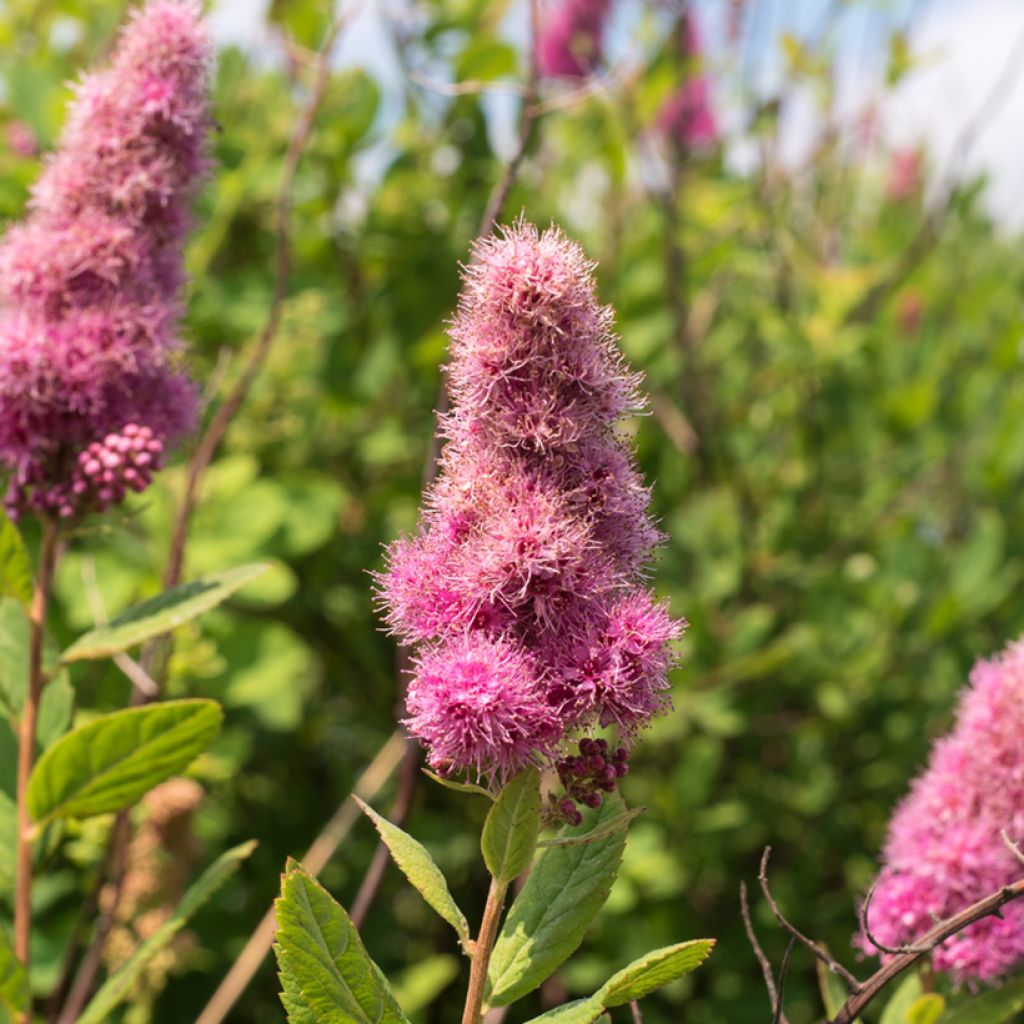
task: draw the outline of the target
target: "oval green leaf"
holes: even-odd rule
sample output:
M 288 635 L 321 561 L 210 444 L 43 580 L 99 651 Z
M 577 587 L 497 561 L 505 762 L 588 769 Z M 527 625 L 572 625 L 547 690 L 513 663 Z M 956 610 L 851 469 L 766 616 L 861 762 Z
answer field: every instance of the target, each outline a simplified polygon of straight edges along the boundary
M 906 1024 L 937 1024 L 941 1017 L 946 1005 L 944 997 L 937 993 L 929 993 L 920 997 L 908 1008 L 905 1018 Z
M 707 959 L 715 945 L 715 939 L 701 939 L 687 941 L 653 951 L 634 961 L 608 980 L 596 996 L 605 1009 L 623 1005 L 633 1000 L 640 1000 L 652 992 L 686 975 L 698 967 Z
M 33 588 L 33 576 L 31 562 L 19 532 L 14 524 L 4 512 L 0 509 L 0 596 L 12 597 L 26 607 L 31 603 Z
M 517 775 L 501 790 L 485 821 L 481 841 L 481 848 L 486 865 L 492 876 L 501 884 L 510 883 L 530 865 L 536 848 L 540 825 L 541 800 L 539 772 L 534 768 L 528 768 Z
M 408 1024 L 384 976 L 367 954 L 357 930 L 344 910 L 315 880 L 297 865 L 291 865 L 282 882 L 282 895 L 275 903 L 278 929 L 274 947 L 283 991 L 282 999 L 291 1024 Z
M 29 982 L 23 964 L 17 959 L 4 927 L 0 927 L 0 1004 L 13 1018 L 21 1014 L 28 1008 L 30 996 Z
M 210 575 L 181 585 L 129 609 L 104 626 L 100 626 L 83 635 L 64 652 L 62 659 L 65 663 L 109 657 L 166 633 L 215 607 L 269 568 L 268 563 L 257 563 Z
M 589 925 L 606 900 L 619 869 L 626 841 L 626 830 L 619 830 L 593 842 L 580 845 L 549 847 L 541 852 L 522 890 L 513 904 L 495 945 L 489 968 L 489 1004 L 496 1006 L 507 1005 L 534 990 L 560 966 L 579 946 Z M 599 809 L 585 815 L 582 825 L 564 831 L 564 836 L 583 836 L 625 811 L 620 797 L 610 795 Z
M 577 1000 L 551 1010 L 538 1017 L 532 1019 L 526 1024 L 592 1024 L 604 1013 L 604 1008 L 596 996 L 585 999 Z
M 920 977 L 916 970 L 911 970 L 896 988 L 891 997 L 886 1003 L 880 1018 L 880 1024 L 907 1024 L 907 1013 L 909 1009 L 923 994 L 923 989 Z M 826 1006 L 830 1016 L 834 1016 L 839 1007 Z M 819 975 L 828 969 L 819 960 Z M 835 978 L 836 976 L 828 972 L 830 977 Z M 837 984 L 842 985 L 836 977 Z
M 127 996 L 131 995 L 140 976 L 150 962 L 169 944 L 190 918 L 237 869 L 257 845 L 255 841 L 249 841 L 224 852 L 186 892 L 170 917 L 136 949 L 131 956 L 102 986 L 77 1020 L 77 1024 L 103 1024 L 110 1019 L 110 1014 Z
M 467 919 L 452 897 L 445 877 L 425 847 L 401 829 L 378 814 L 357 796 L 351 797 L 371 820 L 401 871 L 436 913 L 453 926 L 463 944 L 468 942 L 470 937 Z
M 1024 978 L 1017 978 L 1006 983 L 1001 988 L 958 1001 L 940 1017 L 940 1024 L 1010 1024 L 1024 1009 Z
M 119 711 L 101 717 L 61 738 L 42 755 L 31 775 L 28 790 L 28 809 L 34 820 L 41 824 L 57 818 L 84 817 L 113 812 L 128 807 L 154 786 L 186 769 L 196 756 L 208 748 L 219 732 L 222 716 L 220 705 L 209 699 L 187 699 Z

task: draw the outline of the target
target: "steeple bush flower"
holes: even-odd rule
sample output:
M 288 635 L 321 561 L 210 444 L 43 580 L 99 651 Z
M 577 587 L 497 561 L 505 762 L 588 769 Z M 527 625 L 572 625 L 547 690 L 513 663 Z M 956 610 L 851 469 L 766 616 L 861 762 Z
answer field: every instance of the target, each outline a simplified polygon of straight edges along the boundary
M 408 692 L 409 730 L 426 744 L 434 767 L 507 777 L 531 762 L 551 762 L 568 735 L 615 724 L 626 739 L 669 706 L 667 675 L 672 663 L 671 645 L 683 628 L 647 590 L 642 573 L 661 537 L 647 512 L 649 497 L 616 424 L 640 406 L 639 378 L 626 368 L 612 330 L 612 312 L 596 300 L 592 263 L 561 232 L 522 224 L 477 244 L 451 330 L 450 391 L 453 405 L 441 428 L 446 441 L 438 477 L 425 496 L 420 532 L 393 544 L 378 586 L 388 625 L 403 641 L 422 647 Z
M 958 704 L 954 729 L 935 745 L 926 771 L 914 782 L 909 795 L 897 809 L 890 824 L 881 871 L 869 909 L 869 928 L 881 943 L 890 947 L 912 943 L 932 927 L 935 919 L 945 919 L 1021 877 L 1021 864 L 1000 837 L 1003 830 L 1017 843 L 1024 839 L 1024 755 L 1020 739 L 1024 733 L 1024 642 L 1018 640 L 994 658 L 977 662 Z M 1002 909 L 1001 914 L 977 921 L 939 946 L 932 954 L 934 969 L 951 973 L 959 981 L 988 981 L 1001 977 L 1024 962 L 1024 904 L 1015 901 Z M 863 934 L 857 942 L 868 953 L 878 951 Z
M 6 506 L 14 516 L 28 509 L 67 519 L 120 502 L 127 491 L 146 487 L 167 446 L 190 429 L 195 415 L 194 389 L 177 365 L 183 244 L 190 224 L 190 206 L 207 169 L 206 142 L 210 125 L 207 96 L 211 48 L 196 5 L 186 0 L 153 0 L 124 27 L 111 68 L 83 78 L 58 147 L 34 188 L 28 220 L 10 230 L 0 245 L 0 464 L 10 470 Z
M 612 0 L 562 0 L 551 12 L 542 28 L 537 44 L 538 69 L 546 77 L 584 78 L 595 71 L 601 59 L 603 49 L 602 38 Z

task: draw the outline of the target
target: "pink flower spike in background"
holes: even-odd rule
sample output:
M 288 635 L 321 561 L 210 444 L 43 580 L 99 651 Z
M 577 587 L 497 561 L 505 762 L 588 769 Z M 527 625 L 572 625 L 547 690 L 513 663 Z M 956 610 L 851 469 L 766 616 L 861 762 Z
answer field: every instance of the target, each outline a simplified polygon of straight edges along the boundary
M 28 220 L 10 230 L 0 245 L 0 464 L 10 472 L 5 506 L 16 517 L 27 510 L 68 519 L 109 507 L 148 485 L 168 446 L 192 428 L 195 414 L 195 389 L 178 366 L 182 250 L 190 222 L 190 206 L 207 171 L 208 83 L 212 51 L 196 5 L 188 0 L 153 0 L 125 26 L 110 68 L 82 79 L 58 147 L 34 188 Z
M 1002 829 L 1018 844 L 1024 839 L 1024 643 L 1020 640 L 990 660 L 979 660 L 959 701 L 954 729 L 935 744 L 927 769 L 913 784 L 909 795 L 897 809 L 890 824 L 882 866 L 869 911 L 869 925 L 875 938 L 888 947 L 911 944 L 932 927 L 936 918 L 944 920 L 996 890 L 1021 878 L 1024 868 L 1001 839 Z M 999 917 L 984 917 L 944 943 L 931 954 L 935 970 L 948 972 L 959 981 L 991 981 L 1009 973 L 1024 963 L 1024 905 L 1017 901 L 1003 908 Z M 865 935 L 858 936 L 858 944 L 866 953 L 878 953 Z
M 477 243 L 451 330 L 449 381 L 452 407 L 443 425 L 446 442 L 438 478 L 425 495 L 420 533 L 391 545 L 386 572 L 378 577 L 379 595 L 389 626 L 405 642 L 422 646 L 409 689 L 407 727 L 427 746 L 429 759 L 438 770 L 466 770 L 503 779 L 531 762 L 552 764 L 562 740 L 614 724 L 627 739 L 669 707 L 667 676 L 682 627 L 648 592 L 642 573 L 661 537 L 648 515 L 649 494 L 615 425 L 641 405 L 637 377 L 625 367 L 612 332 L 612 313 L 596 301 L 592 263 L 555 227 L 543 233 L 523 223 Z M 576 771 L 576 790 L 593 802 L 601 797 L 581 783 L 613 789 L 617 771 L 603 763 Z
M 700 66 L 703 52 L 693 11 L 687 11 L 682 34 L 682 49 L 685 60 L 684 79 L 677 89 L 665 102 L 658 115 L 657 124 L 659 131 L 673 142 L 688 149 L 706 147 L 715 143 L 718 137 L 718 126 L 711 103 L 711 93 L 709 79 Z
M 593 73 L 600 63 L 603 52 L 603 35 L 612 0 L 561 0 L 550 11 L 541 29 L 537 43 L 537 56 L 540 73 L 545 77 L 583 78 Z

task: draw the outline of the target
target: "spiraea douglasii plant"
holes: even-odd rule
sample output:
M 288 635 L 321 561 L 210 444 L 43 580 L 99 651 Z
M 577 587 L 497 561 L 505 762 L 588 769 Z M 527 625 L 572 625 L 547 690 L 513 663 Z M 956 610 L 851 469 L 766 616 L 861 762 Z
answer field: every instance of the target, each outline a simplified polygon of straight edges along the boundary
M 869 109 L 848 140 L 829 111 L 810 164 L 794 172 L 779 155 L 783 97 L 755 97 L 742 142 L 757 142 L 762 167 L 739 175 L 729 165 L 738 120 L 715 97 L 749 3 L 705 19 L 705 5 L 569 0 L 515 4 L 390 5 L 377 25 L 398 58 L 402 99 L 337 45 L 373 5 L 290 2 L 216 16 L 273 26 L 272 60 L 221 46 L 196 0 L 149 0 L 132 7 L 118 31 L 113 6 L 39 0 L 0 7 L 0 51 L 20 18 L 25 26 L 0 77 L 0 401 L 0 1024 L 290 1021 L 297 1024 L 474 1024 L 763 1021 L 775 1024 L 1007 1024 L 1024 1010 L 1024 656 L 1019 642 L 975 667 L 949 730 L 926 717 L 947 706 L 968 660 L 1019 628 L 1013 589 L 1020 582 L 1019 293 L 1012 254 L 957 188 L 933 209 L 923 150 L 894 152 L 879 184 Z M 830 103 L 835 84 L 822 40 L 785 38 L 787 75 Z M 887 807 L 931 744 L 930 760 L 894 813 L 876 866 Z M 893 31 L 887 81 L 907 73 L 909 41 Z M 48 93 L 32 66 L 38 50 L 63 69 Z M 742 891 L 762 849 L 759 900 Z M 63 96 L 59 79 L 96 65 Z M 502 141 L 504 102 L 519 120 Z M 397 774 L 393 806 L 376 810 Z

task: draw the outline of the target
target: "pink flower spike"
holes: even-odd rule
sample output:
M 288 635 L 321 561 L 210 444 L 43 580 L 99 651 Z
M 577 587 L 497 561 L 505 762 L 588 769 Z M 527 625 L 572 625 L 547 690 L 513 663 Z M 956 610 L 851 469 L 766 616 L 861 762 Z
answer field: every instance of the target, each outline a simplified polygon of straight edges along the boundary
M 1018 844 L 1024 841 L 1024 700 L 1024 642 L 1018 641 L 990 660 L 978 661 L 960 698 L 952 731 L 935 744 L 928 766 L 891 818 L 882 865 L 869 911 L 869 927 L 880 942 L 889 947 L 911 944 L 933 926 L 935 919 L 946 919 L 1022 876 L 1021 864 L 1001 839 L 1003 829 Z M 950 973 L 958 981 L 994 981 L 1024 964 L 1024 905 L 1011 902 L 998 916 L 980 920 L 940 945 L 931 955 L 934 969 Z M 868 954 L 879 953 L 864 934 L 857 937 L 857 945 Z

